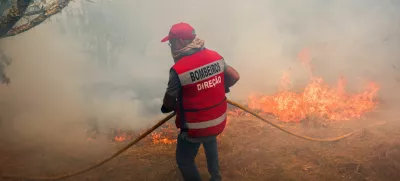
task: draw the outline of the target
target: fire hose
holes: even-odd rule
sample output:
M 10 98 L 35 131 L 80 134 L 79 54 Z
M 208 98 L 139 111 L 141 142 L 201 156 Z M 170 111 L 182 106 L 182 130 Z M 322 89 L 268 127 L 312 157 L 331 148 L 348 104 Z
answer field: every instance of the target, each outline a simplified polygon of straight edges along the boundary
M 94 169 L 98 167 L 115 158 L 133 146 L 152 132 L 176 115 L 177 113 L 173 112 L 161 120 L 156 124 L 131 142 L 115 153 L 109 157 L 96 164 L 81 170 L 71 173 L 56 176 L 44 177 L 34 177 L 14 176 L 0 175 L 0 178 L 4 179 L 33 180 L 57 180 L 69 178 L 89 171 Z M 300 135 L 285 129 L 278 125 L 265 119 L 253 111 L 231 100 L 227 100 L 228 103 L 254 116 L 263 121 L 284 132 L 302 139 L 319 142 L 332 142 L 336 141 L 341 140 L 350 136 L 362 129 L 356 130 L 351 132 L 337 137 L 321 139 L 322 138 L 316 138 Z M 385 124 L 386 122 L 379 123 L 368 126 L 369 127 Z

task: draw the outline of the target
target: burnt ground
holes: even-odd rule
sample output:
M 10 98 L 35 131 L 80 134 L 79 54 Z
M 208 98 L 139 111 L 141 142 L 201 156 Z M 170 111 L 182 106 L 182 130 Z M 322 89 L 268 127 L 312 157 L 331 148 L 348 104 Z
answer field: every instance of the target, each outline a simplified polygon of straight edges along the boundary
M 377 126 L 362 130 L 344 140 L 330 143 L 313 142 L 304 140 L 291 136 L 250 117 L 241 117 L 231 118 L 225 132 L 220 138 L 220 161 L 222 174 L 225 180 L 235 181 L 258 180 L 272 180 L 276 181 L 305 180 L 309 181 L 318 180 L 343 180 L 348 181 L 380 180 L 384 181 L 397 180 L 400 176 L 400 120 L 396 111 L 382 108 L 362 119 L 355 121 L 345 121 L 324 127 L 300 124 L 296 125 L 283 125 L 288 129 L 301 134 L 316 137 L 334 137 L 377 122 L 387 121 L 386 124 Z M 5 139 L 5 135 L 9 137 L 13 134 L 1 134 L 2 138 L 0 145 L 0 174 L 47 176 L 78 170 L 94 163 L 111 154 L 122 147 L 124 143 L 115 143 L 105 136 L 89 142 L 83 130 L 81 134 L 73 134 L 65 133 L 65 138 L 52 143 L 43 138 Z M 79 180 L 97 180 L 101 181 L 118 180 L 155 180 L 170 181 L 181 180 L 175 162 L 174 152 L 175 144 L 153 144 L 150 139 L 146 139 L 114 160 L 90 172 L 68 179 L 68 181 Z M 196 161 L 204 178 L 208 178 L 204 153 L 201 149 Z

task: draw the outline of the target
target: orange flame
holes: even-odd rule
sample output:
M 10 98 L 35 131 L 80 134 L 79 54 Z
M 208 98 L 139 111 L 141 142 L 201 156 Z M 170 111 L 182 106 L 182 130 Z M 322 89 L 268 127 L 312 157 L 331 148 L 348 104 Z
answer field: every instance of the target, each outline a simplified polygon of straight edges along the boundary
M 176 137 L 178 133 L 177 129 L 174 129 L 173 125 L 166 123 L 163 127 L 158 130 L 157 130 L 150 135 L 150 141 L 154 144 L 172 144 L 176 143 Z M 135 136 L 133 131 L 129 131 L 117 130 L 118 131 L 114 131 L 113 141 L 120 142 L 122 142 L 131 140 L 136 137 Z
M 133 138 L 133 133 L 131 133 L 131 134 L 126 131 L 124 131 L 118 130 L 116 134 L 116 136 L 114 136 L 114 141 L 121 142 L 125 141 L 130 140 Z
M 288 91 L 291 85 L 289 72 L 284 72 L 282 78 L 280 87 L 282 91 L 274 95 L 268 96 L 258 95 L 260 96 L 250 96 L 248 100 L 248 104 L 250 108 L 260 110 L 265 113 L 269 113 L 275 116 L 280 120 L 286 122 L 299 122 L 309 116 L 316 116 L 325 120 L 342 120 L 357 119 L 366 113 L 372 111 L 377 105 L 376 97 L 380 87 L 376 83 L 372 82 L 369 83 L 363 92 L 356 94 L 351 94 L 346 92 L 346 81 L 342 76 L 338 81 L 336 87 L 330 87 L 325 83 L 321 77 L 313 76 L 310 64 L 311 57 L 308 49 L 305 49 L 299 53 L 299 57 L 302 63 L 310 72 L 310 82 L 301 93 L 292 92 Z
M 153 144 L 172 144 L 176 143 L 176 136 L 178 135 L 178 131 L 177 130 L 172 124 L 166 123 L 165 126 L 160 129 L 160 131 L 152 133 L 151 136 Z
M 127 137 L 125 136 L 117 136 L 113 139 L 116 141 L 123 141 L 127 140 Z

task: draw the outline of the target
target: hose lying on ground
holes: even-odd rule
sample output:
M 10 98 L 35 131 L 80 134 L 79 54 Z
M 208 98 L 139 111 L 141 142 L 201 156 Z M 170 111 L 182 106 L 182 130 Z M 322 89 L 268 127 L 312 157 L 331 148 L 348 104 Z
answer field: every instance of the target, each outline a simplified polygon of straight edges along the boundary
M 137 143 L 148 135 L 166 122 L 170 119 L 175 116 L 175 113 L 171 113 L 163 119 L 161 120 L 155 125 L 142 134 L 137 138 L 109 157 L 98 163 L 94 165 L 76 172 L 56 176 L 48 177 L 34 177 L 12 176 L 0 175 L 1 180 L 2 179 L 35 180 L 57 180 L 64 179 L 78 175 L 87 172 L 96 168 L 102 165 L 118 156 Z M 304 136 L 297 134 L 285 129 L 278 125 L 267 120 L 256 113 L 245 107 L 233 101 L 229 100 L 228 99 L 228 103 L 245 111 L 256 117 L 261 120 L 281 130 L 291 135 L 307 140 L 321 142 L 331 142 L 340 140 L 348 137 L 360 130 L 354 131 L 338 137 L 332 138 L 321 139 Z M 368 127 L 380 125 L 387 123 L 385 122 L 369 125 Z
M 311 141 L 324 142 L 331 142 L 340 140 L 350 136 L 355 133 L 359 131 L 360 130 L 356 130 L 351 132 L 337 137 L 331 138 L 319 139 L 321 138 L 314 138 L 297 134 L 285 129 L 278 125 L 267 120 L 259 115 L 253 111 L 233 101 L 229 100 L 228 99 L 228 103 L 247 112 L 261 120 L 267 123 L 280 130 L 289 134 L 297 137 L 300 138 Z M 369 126 L 367 127 L 375 126 L 387 123 L 385 122 L 381 122 Z
M 12 176 L 0 175 L 0 178 L 5 179 L 16 179 L 21 180 L 19 179 L 28 180 L 57 180 L 64 179 L 78 175 L 87 172 L 96 168 L 100 166 L 113 159 L 124 152 L 131 147 L 151 133 L 170 119 L 175 116 L 175 112 L 170 114 L 164 118 L 151 128 L 149 129 L 134 140 L 115 153 L 109 157 L 94 165 L 81 170 L 75 172 L 62 175 L 55 176 L 49 177 L 30 177 L 16 176 Z

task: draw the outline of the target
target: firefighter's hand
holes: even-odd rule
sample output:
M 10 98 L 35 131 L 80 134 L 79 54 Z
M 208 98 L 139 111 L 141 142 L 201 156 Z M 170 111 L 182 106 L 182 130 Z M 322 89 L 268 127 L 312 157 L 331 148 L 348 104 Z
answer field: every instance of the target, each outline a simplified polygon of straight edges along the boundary
M 174 110 L 171 110 L 167 108 L 163 105 L 162 104 L 161 111 L 163 113 L 169 113 L 173 111 Z
M 225 87 L 225 93 L 229 93 L 230 91 L 229 87 Z

